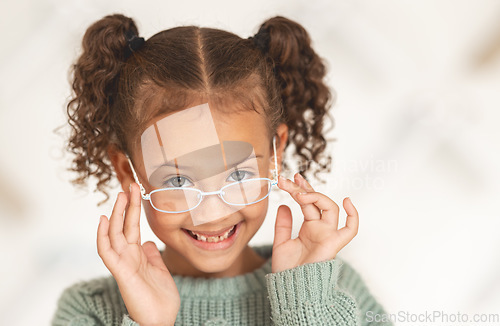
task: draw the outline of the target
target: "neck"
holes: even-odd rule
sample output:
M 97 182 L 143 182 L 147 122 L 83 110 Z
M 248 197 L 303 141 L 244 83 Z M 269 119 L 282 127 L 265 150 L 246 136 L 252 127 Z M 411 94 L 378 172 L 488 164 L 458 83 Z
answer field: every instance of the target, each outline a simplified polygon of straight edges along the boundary
M 232 277 L 252 272 L 260 267 L 265 263 L 266 259 L 257 254 L 252 248 L 247 245 L 234 262 L 226 270 L 215 272 L 205 272 L 198 269 L 190 263 L 190 262 L 177 252 L 167 247 L 162 253 L 162 258 L 169 271 L 173 275 L 207 278 L 213 278 Z

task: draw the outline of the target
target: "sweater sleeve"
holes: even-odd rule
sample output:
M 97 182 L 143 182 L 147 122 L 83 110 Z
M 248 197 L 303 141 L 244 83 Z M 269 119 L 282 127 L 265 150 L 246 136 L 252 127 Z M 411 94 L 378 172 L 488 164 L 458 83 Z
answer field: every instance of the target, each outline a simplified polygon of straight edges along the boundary
M 307 264 L 276 273 L 267 274 L 266 279 L 271 308 L 272 318 L 274 325 L 367 325 L 362 309 L 371 306 L 364 302 L 360 305 L 355 296 L 347 291 L 348 289 L 339 287 L 338 283 L 341 273 L 346 276 L 345 272 L 342 268 L 343 263 L 339 258 L 327 261 Z M 359 288 L 360 296 L 367 295 L 365 286 Z M 352 268 L 347 272 L 353 272 Z
M 64 290 L 58 301 L 56 310 L 52 320 L 52 326 L 105 326 L 103 325 L 140 326 L 129 317 L 117 286 L 113 278 L 103 278 L 85 282 L 80 282 Z

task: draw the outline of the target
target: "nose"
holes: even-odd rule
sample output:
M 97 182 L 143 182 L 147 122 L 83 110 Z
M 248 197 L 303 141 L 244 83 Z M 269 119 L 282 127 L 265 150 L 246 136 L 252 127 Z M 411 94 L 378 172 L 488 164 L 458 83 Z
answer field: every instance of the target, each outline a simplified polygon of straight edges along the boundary
M 190 211 L 191 217 L 195 226 L 198 225 L 215 221 L 228 216 L 241 209 L 243 207 L 237 206 L 232 206 L 225 203 L 219 195 L 221 191 L 216 191 L 211 194 L 204 193 L 206 194 L 203 199 L 199 206 L 194 209 Z

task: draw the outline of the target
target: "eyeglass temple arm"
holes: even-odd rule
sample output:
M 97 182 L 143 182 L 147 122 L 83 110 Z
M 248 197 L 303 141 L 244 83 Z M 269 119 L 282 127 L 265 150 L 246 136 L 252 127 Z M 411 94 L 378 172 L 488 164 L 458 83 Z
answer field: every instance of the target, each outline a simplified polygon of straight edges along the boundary
M 127 154 L 127 157 L 131 170 L 132 171 L 135 182 L 139 185 L 141 193 L 142 198 L 146 200 L 149 200 L 149 195 L 147 195 L 145 189 L 139 180 L 136 173 L 131 160 L 129 156 Z
M 277 161 L 276 148 L 276 135 L 274 135 L 273 138 L 273 142 L 274 160 L 274 168 L 272 171 L 272 175 L 273 181 L 272 179 L 272 184 L 275 185 L 278 183 L 279 170 Z

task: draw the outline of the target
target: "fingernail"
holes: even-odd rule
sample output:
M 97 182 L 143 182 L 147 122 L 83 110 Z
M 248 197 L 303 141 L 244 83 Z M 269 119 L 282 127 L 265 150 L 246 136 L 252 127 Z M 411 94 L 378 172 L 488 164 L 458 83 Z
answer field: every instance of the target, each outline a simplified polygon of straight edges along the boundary
M 352 206 L 353 204 L 350 197 L 347 197 L 349 201 L 351 204 Z
M 305 179 L 302 175 L 301 173 L 297 172 L 297 176 L 298 175 L 300 179 L 305 180 Z

